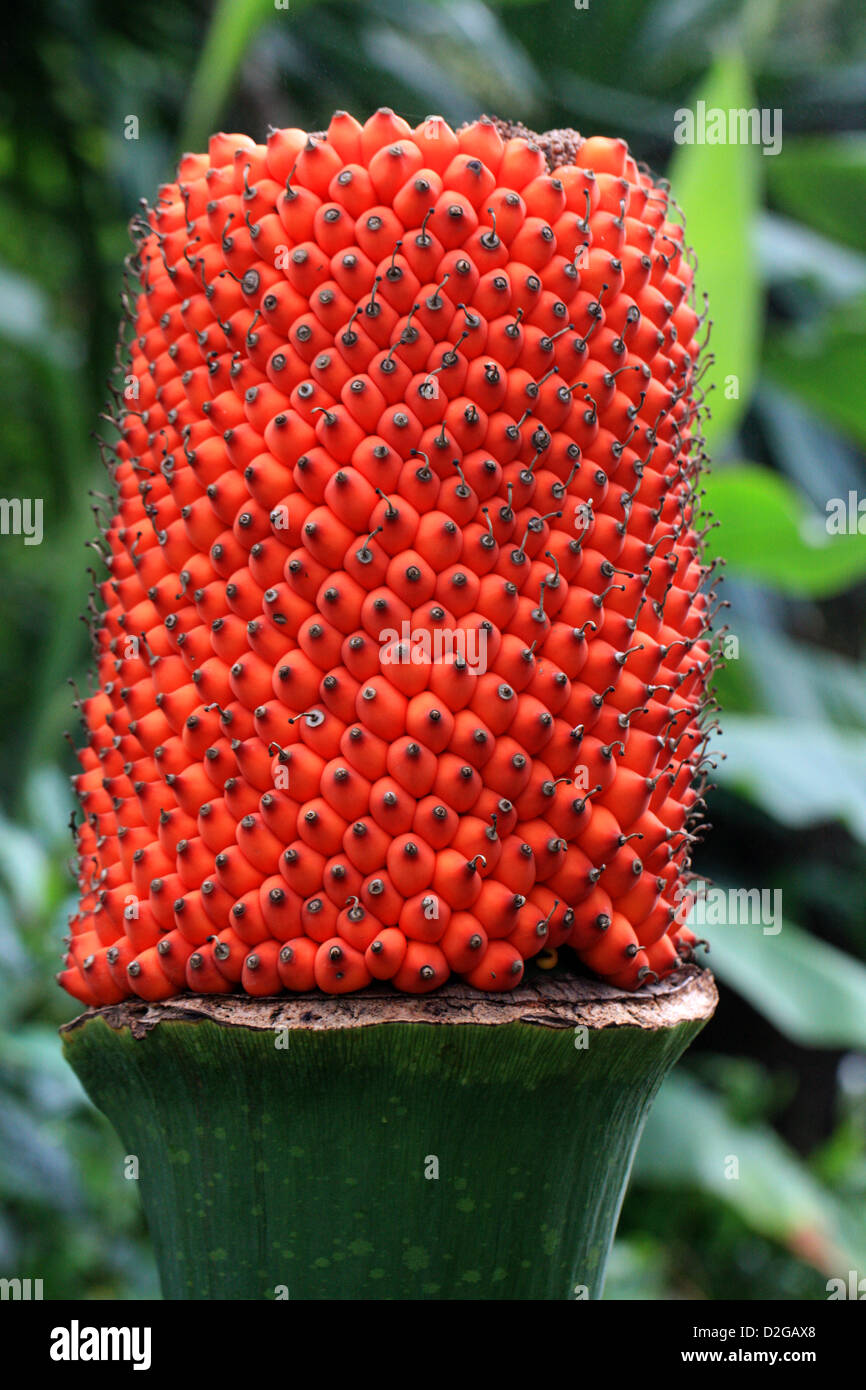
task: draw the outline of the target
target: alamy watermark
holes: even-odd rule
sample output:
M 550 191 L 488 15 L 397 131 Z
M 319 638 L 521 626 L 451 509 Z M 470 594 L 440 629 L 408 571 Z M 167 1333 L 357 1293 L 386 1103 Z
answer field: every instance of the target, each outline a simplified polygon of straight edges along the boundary
M 682 885 L 677 889 L 675 897 L 679 905 L 676 912 L 676 920 L 681 925 L 689 924 L 690 928 L 708 926 L 739 925 L 760 925 L 764 935 L 777 935 L 782 929 L 782 889 L 724 888 L 699 880 L 687 885 Z
M 409 620 L 403 620 L 400 632 L 393 628 L 383 629 L 380 635 L 382 665 L 419 664 L 460 659 L 479 675 L 487 671 L 487 631 L 483 628 L 437 628 L 432 631 L 425 628 L 412 629 Z
M 43 499 L 17 498 L 8 499 L 4 498 L 0 500 L 0 535 L 24 535 L 24 545 L 40 545 L 43 538 Z
M 835 1277 L 828 1279 L 825 1285 L 828 1297 L 828 1301 L 851 1300 L 861 1301 L 866 1300 L 866 1278 L 862 1278 L 857 1270 L 848 1270 L 847 1280 L 842 1277 Z
M 83 1326 L 74 1318 L 69 1327 L 58 1326 L 51 1330 L 50 1360 L 57 1362 L 83 1361 L 112 1362 L 131 1362 L 134 1370 L 148 1370 L 151 1365 L 152 1330 L 149 1326 L 141 1327 L 118 1326 L 112 1327 Z
M 34 1300 L 38 1301 L 43 1299 L 43 1282 L 41 1278 L 35 1279 L 14 1277 L 16 1278 L 0 1278 L 0 1301 L 27 1301 Z
M 704 100 L 698 100 L 695 110 L 681 107 L 674 112 L 674 139 L 676 144 L 710 144 L 761 145 L 763 155 L 776 156 L 782 149 L 782 110 L 778 108 L 732 108 L 728 110 L 708 106 Z
M 826 504 L 826 529 L 829 535 L 854 534 L 866 534 L 866 498 L 861 498 L 855 490 L 849 490 L 846 498 L 830 498 Z

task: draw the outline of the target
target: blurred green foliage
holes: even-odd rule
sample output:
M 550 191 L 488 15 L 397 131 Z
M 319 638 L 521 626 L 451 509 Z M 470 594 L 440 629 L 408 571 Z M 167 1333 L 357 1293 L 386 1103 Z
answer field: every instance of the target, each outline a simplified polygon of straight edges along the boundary
M 707 501 L 723 523 L 707 542 L 728 556 L 725 585 L 738 652 L 717 680 L 727 734 L 710 811 L 716 828 L 696 858 L 700 872 L 731 885 L 783 889 L 786 924 L 778 936 L 731 925 L 710 929 L 723 994 L 719 1014 L 659 1097 L 640 1149 L 610 1273 L 608 1298 L 824 1298 L 826 1278 L 866 1267 L 866 969 L 862 884 L 866 865 L 866 672 L 863 652 L 866 538 L 826 534 L 827 501 L 865 488 L 866 383 L 866 23 L 856 0 L 592 0 L 584 11 L 565 0 L 374 0 L 276 5 L 270 0 L 151 0 L 146 13 L 96 0 L 59 0 L 49 11 L 17 9 L 0 56 L 0 389 L 3 407 L 0 491 L 44 498 L 45 541 L 37 548 L 7 536 L 0 547 L 2 595 L 0 718 L 6 736 L 0 781 L 0 1196 L 0 1273 L 45 1278 L 48 1297 L 156 1297 L 156 1286 L 133 1185 L 122 1180 L 120 1146 L 60 1061 L 54 1028 L 75 1010 L 51 981 L 69 898 L 65 730 L 72 722 L 66 676 L 86 680 L 85 545 L 93 530 L 88 489 L 103 487 L 93 438 L 113 355 L 126 225 L 139 200 L 170 175 L 177 154 L 222 126 L 264 137 L 269 124 L 322 128 L 338 106 L 362 116 L 385 101 L 414 122 L 436 109 L 456 124 L 486 110 L 544 129 L 559 125 L 626 136 L 637 156 L 670 175 L 700 261 L 698 287 L 711 293 L 715 358 Z M 784 147 L 772 158 L 753 146 L 673 146 L 674 111 L 701 98 L 711 105 L 781 108 Z M 139 117 L 139 139 L 123 138 L 128 115 Z

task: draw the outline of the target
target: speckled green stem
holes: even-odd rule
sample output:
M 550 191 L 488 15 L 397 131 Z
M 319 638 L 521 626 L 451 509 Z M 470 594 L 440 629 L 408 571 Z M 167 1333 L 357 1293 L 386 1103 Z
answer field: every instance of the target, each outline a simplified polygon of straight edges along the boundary
M 542 1299 L 597 1298 L 634 1151 L 649 1105 L 664 1076 L 712 1012 L 716 998 L 712 977 L 691 967 L 661 985 L 630 997 L 589 981 L 543 979 L 510 996 L 489 998 L 455 985 L 422 1000 L 380 992 L 340 999 L 317 997 L 265 1000 L 188 997 L 162 1005 L 128 1004 L 89 1013 L 63 1029 L 66 1054 L 93 1101 L 112 1120 L 128 1154 L 138 1156 L 141 1190 L 166 1298 L 171 1299 Z

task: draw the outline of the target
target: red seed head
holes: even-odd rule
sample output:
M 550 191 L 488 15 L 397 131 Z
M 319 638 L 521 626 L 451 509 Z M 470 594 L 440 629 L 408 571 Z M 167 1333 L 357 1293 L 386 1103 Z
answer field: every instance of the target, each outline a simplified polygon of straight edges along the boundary
M 128 307 L 134 329 L 117 396 L 116 511 L 104 535 L 108 570 L 95 637 L 99 690 L 78 706 L 87 733 L 75 784 L 85 818 L 76 830 L 81 898 L 59 982 L 87 1005 L 194 992 L 350 991 L 386 978 L 410 993 L 435 989 L 453 972 L 484 991 L 515 988 L 529 959 L 568 945 L 590 969 L 626 989 L 668 974 L 695 944 L 680 911 L 708 753 L 700 721 L 716 656 L 699 546 L 700 334 L 689 255 L 666 186 L 639 169 L 623 141 L 559 131 L 539 135 L 486 118 L 455 132 L 436 116 L 413 128 L 385 107 L 362 124 L 340 111 L 324 135 L 275 130 L 264 147 L 238 135 L 217 135 L 134 224 L 140 284 Z

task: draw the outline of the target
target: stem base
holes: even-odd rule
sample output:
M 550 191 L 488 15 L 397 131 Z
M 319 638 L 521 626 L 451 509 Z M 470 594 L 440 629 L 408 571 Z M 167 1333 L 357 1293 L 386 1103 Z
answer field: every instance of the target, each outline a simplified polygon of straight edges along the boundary
M 383 990 L 340 998 L 317 996 L 256 1000 L 231 996 L 186 996 L 159 1005 L 125 1004 L 89 1012 L 63 1029 L 67 1056 L 93 1101 L 113 1122 L 129 1155 L 137 1155 L 143 1196 L 166 1299 L 540 1299 L 597 1298 L 636 1144 L 652 1098 L 664 1076 L 713 1011 L 717 994 L 710 974 L 688 966 L 658 985 L 627 996 L 592 980 L 544 978 L 503 996 L 483 996 L 457 983 L 421 999 Z

